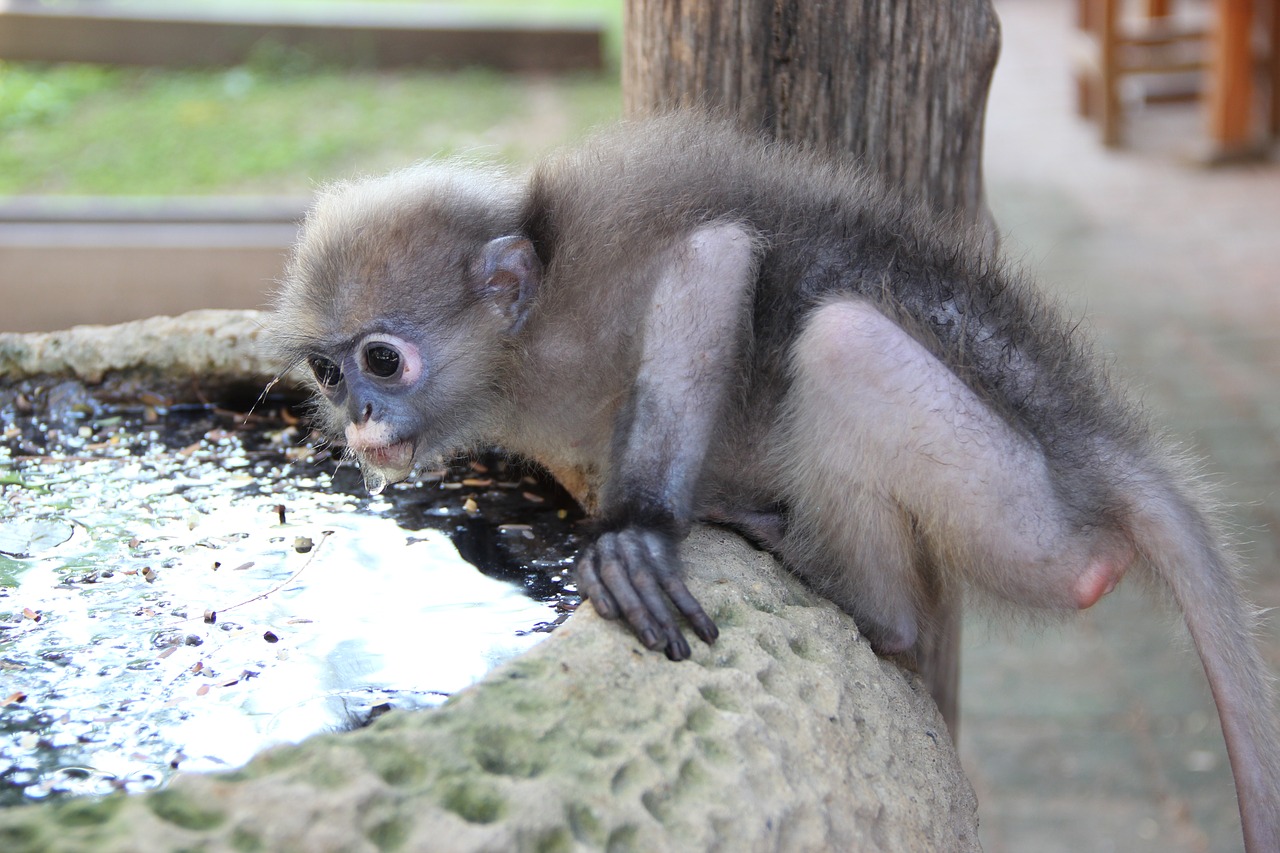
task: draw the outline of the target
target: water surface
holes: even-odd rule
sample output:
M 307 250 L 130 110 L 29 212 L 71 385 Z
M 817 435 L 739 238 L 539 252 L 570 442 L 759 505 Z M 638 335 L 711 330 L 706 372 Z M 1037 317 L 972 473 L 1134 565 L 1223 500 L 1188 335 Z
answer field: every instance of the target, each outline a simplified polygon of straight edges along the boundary
M 497 459 L 432 473 L 369 498 L 357 470 L 302 442 L 304 431 L 282 410 L 249 418 L 208 408 L 111 412 L 83 403 L 37 417 L 20 395 L 0 407 L 0 805 L 61 795 L 153 788 L 176 769 L 201 771 L 236 767 L 267 745 L 362 723 L 384 711 L 432 706 L 535 643 L 578 603 L 563 574 L 577 546 L 574 506 L 563 493 Z

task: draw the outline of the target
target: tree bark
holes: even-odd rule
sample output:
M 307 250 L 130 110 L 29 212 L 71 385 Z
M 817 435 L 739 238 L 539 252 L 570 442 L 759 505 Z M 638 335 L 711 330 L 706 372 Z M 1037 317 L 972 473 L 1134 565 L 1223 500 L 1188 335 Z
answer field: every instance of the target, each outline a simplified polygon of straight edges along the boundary
M 840 155 L 852 154 L 896 186 L 941 213 L 952 214 L 986 231 L 988 246 L 995 246 L 994 230 L 984 197 L 981 155 L 986 98 L 999 49 L 999 25 L 989 0 L 939 3 L 934 0 L 867 0 L 839 2 L 800 2 L 796 0 L 626 0 L 623 63 L 623 96 L 626 115 L 637 116 L 683 107 L 702 107 L 736 118 L 745 128 Z M 953 733 L 957 734 L 960 602 L 938 599 L 918 649 L 917 664 Z
M 784 140 L 852 153 L 909 193 L 919 196 L 939 211 L 964 211 L 979 221 L 986 217 L 980 157 L 986 96 L 999 48 L 999 25 L 989 0 L 940 3 L 933 0 L 867 0 L 841 3 L 786 0 L 722 0 L 704 3 L 681 0 L 626 0 L 623 64 L 624 110 L 632 116 L 684 106 L 711 107 L 737 117 L 745 125 Z

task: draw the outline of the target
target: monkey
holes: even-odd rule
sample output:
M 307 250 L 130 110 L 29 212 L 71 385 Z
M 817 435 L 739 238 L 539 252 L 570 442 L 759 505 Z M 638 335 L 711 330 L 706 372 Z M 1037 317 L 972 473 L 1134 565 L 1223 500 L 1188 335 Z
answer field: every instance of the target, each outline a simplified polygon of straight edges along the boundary
M 451 452 L 493 446 L 542 465 L 584 504 L 595 525 L 574 566 L 581 592 L 601 616 L 627 624 L 644 646 L 679 661 L 692 654 L 681 621 L 707 644 L 719 631 L 683 580 L 677 546 L 697 520 L 736 526 L 846 612 L 880 655 L 911 653 L 926 629 L 930 597 L 976 590 L 1031 609 L 1066 612 L 1091 607 L 1133 570 L 1161 580 L 1180 607 L 1215 697 L 1232 765 L 1248 851 L 1280 851 L 1280 752 L 1272 695 L 1232 556 L 1187 465 L 1109 375 L 1071 320 L 1020 271 L 999 260 L 973 230 L 905 198 L 852 162 L 760 139 L 699 112 L 679 112 L 617 124 L 540 160 L 524 176 L 485 162 L 438 160 L 324 189 L 307 215 L 277 296 L 269 335 L 283 364 L 305 368 L 315 392 L 315 428 L 357 459 L 372 493 Z

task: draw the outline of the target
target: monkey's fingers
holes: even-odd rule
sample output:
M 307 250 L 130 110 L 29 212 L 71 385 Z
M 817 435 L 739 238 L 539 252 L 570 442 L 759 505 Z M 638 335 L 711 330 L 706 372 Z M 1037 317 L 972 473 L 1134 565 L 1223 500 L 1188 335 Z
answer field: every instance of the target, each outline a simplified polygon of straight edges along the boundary
M 651 649 L 662 648 L 671 660 L 684 660 L 690 655 L 691 650 L 679 627 L 676 616 L 664 595 L 660 577 L 678 569 L 678 561 L 673 568 L 668 561 L 677 559 L 673 548 L 664 548 L 664 534 L 639 528 L 626 528 L 602 534 L 594 546 L 600 579 L 620 608 L 626 621 L 645 645 Z
M 660 631 L 632 582 L 625 559 L 618 546 L 615 534 L 605 534 L 593 545 L 595 565 L 598 571 L 602 587 L 606 589 L 621 612 L 623 619 L 647 648 L 656 650 L 664 646 L 664 632 Z
M 592 602 L 593 607 L 600 616 L 608 620 L 615 620 L 621 615 L 618 605 L 600 579 L 598 567 L 598 555 L 594 546 L 588 546 L 578 558 L 574 567 L 581 595 Z
M 650 559 L 656 567 L 654 573 L 663 591 L 679 613 L 689 622 L 697 636 L 705 643 L 712 644 L 718 637 L 718 628 L 686 586 L 681 575 L 680 564 L 674 543 L 668 538 L 660 538 L 655 535 L 645 539 L 650 551 Z
M 603 534 L 581 554 L 575 567 L 580 589 L 603 618 L 611 619 L 622 618 L 647 648 L 654 650 L 662 648 L 671 660 L 682 660 L 690 657 L 691 649 L 678 624 L 677 611 L 687 619 L 703 642 L 712 643 L 719 635 L 716 626 L 689 591 L 680 576 L 680 565 L 674 542 L 660 532 L 635 528 L 625 528 Z
M 666 551 L 660 538 L 661 534 L 639 531 L 632 533 L 621 531 L 618 535 L 625 554 L 629 577 L 648 611 L 649 616 L 656 621 L 666 638 L 665 652 L 669 659 L 677 661 L 687 659 L 692 651 L 678 625 L 676 617 L 669 604 L 663 591 L 666 585 L 665 577 L 675 571 L 666 559 Z
M 712 644 L 718 637 L 718 628 L 715 623 L 705 612 L 699 603 L 689 591 L 681 578 L 675 574 L 661 576 L 662 585 L 666 594 L 679 611 L 691 625 L 696 635 L 705 643 Z

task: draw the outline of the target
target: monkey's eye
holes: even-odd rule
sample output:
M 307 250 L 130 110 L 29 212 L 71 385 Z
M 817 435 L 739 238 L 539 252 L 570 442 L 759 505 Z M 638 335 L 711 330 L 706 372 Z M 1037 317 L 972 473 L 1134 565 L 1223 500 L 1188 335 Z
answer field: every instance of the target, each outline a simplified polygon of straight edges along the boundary
M 342 380 L 342 374 L 338 365 L 331 361 L 320 356 L 311 356 L 307 361 L 318 382 L 325 387 L 334 387 Z
M 401 357 L 398 351 L 389 345 L 381 343 L 371 343 L 365 350 L 365 360 L 369 373 L 378 378 L 392 378 L 400 371 L 401 363 Z

